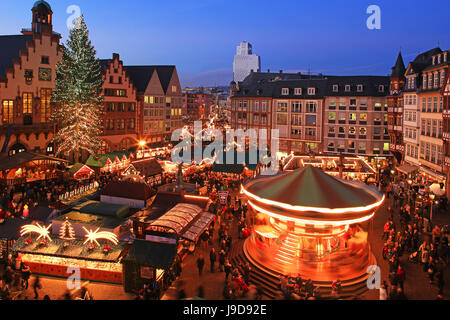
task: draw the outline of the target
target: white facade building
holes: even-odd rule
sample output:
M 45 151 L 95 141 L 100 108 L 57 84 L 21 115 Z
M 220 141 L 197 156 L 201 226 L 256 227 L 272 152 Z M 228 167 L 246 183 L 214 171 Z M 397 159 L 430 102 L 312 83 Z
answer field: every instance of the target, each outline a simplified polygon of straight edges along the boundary
M 420 121 L 419 98 L 415 92 L 404 92 L 404 101 L 403 124 L 404 124 L 403 133 L 405 148 L 405 161 L 410 164 L 420 166 L 419 159 L 420 135 Z
M 260 57 L 252 52 L 252 45 L 247 42 L 241 42 L 239 46 L 237 47 L 236 54 L 234 58 L 233 69 L 233 73 L 234 81 L 237 83 L 242 81 L 250 74 L 252 70 L 255 72 L 260 72 L 261 66 Z

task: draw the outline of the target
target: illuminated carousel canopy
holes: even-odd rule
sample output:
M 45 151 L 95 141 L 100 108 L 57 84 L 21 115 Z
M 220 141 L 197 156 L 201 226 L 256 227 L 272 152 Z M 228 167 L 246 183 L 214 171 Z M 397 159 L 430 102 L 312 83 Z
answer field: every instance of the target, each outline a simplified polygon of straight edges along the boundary
M 342 180 L 329 175 L 319 169 L 312 166 L 306 166 L 304 168 L 270 177 L 264 176 L 252 180 L 243 187 L 243 191 L 248 197 L 251 205 L 257 210 L 268 214 L 275 218 L 300 219 L 309 220 L 330 222 L 337 221 L 349 223 L 367 220 L 370 216 L 383 202 L 384 198 L 378 191 L 359 182 Z

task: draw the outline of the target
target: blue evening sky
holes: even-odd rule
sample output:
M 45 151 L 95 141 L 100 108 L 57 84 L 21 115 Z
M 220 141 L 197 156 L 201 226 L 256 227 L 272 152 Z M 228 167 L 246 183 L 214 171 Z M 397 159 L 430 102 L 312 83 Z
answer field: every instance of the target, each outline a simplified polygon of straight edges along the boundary
M 337 75 L 387 75 L 395 62 L 400 46 L 406 63 L 420 52 L 436 47 L 439 40 L 441 49 L 450 49 L 449 23 L 450 0 L 439 0 L 428 2 L 413 0 L 221 0 L 48 0 L 54 12 L 54 29 L 63 35 L 63 41 L 67 39 L 68 32 L 66 21 L 70 15 L 66 11 L 71 4 L 79 6 L 87 21 L 91 38 L 100 58 L 111 57 L 113 52 L 119 52 L 125 64 L 173 64 L 177 66 L 183 87 L 199 85 L 226 85 L 232 80 L 232 65 L 236 47 L 240 41 L 249 41 L 253 46 L 255 53 L 261 56 L 263 70 L 308 71 Z M 31 8 L 35 0 L 0 0 L 0 34 L 16 34 L 31 23 Z M 369 16 L 366 12 L 369 5 L 378 5 L 381 9 L 381 30 L 369 30 L 365 24 Z

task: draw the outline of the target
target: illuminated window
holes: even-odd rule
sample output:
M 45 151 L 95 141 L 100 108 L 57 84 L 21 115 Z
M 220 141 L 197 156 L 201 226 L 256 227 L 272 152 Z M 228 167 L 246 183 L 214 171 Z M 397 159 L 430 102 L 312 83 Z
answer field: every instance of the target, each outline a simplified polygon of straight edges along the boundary
M 2 116 L 3 123 L 12 123 L 13 121 L 14 102 L 13 100 L 4 100 L 3 103 L 3 118 Z
M 48 122 L 50 118 L 50 102 L 52 91 L 51 89 L 41 89 L 41 122 Z
M 172 92 L 175 93 L 177 92 L 177 86 L 172 86 Z
M 33 98 L 33 94 L 31 93 L 23 93 L 23 113 L 26 114 L 32 114 L 32 108 Z

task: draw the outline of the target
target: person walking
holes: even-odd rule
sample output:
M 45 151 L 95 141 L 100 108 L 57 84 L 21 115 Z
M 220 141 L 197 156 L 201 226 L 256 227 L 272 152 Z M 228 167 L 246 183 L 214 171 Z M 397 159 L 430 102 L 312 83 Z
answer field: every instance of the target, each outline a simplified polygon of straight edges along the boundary
M 213 247 L 210 252 L 210 267 L 211 273 L 214 273 L 215 271 L 215 263 L 217 259 L 217 255 L 215 250 Z
M 224 269 L 225 273 L 225 277 L 226 281 L 228 280 L 229 276 L 230 275 L 232 270 L 232 266 L 227 258 L 225 261 Z
M 202 276 L 202 273 L 205 262 L 202 254 L 200 254 L 199 258 L 197 260 L 197 269 L 198 267 L 199 276 Z
M 35 296 L 34 299 L 38 299 L 39 295 L 38 294 L 38 290 L 41 289 L 42 289 L 42 284 L 41 284 L 39 275 L 38 274 L 35 278 L 35 279 L 33 283 L 33 288 Z
M 404 291 L 404 282 L 406 278 L 406 274 L 404 268 L 400 265 L 398 266 L 397 275 L 397 282 L 400 288 Z
M 31 275 L 31 271 L 29 267 L 29 266 L 22 262 L 20 271 L 21 271 L 22 278 L 23 284 L 24 289 L 27 290 L 29 286 L 29 279 Z
M 224 271 L 224 267 L 226 258 L 226 254 L 224 250 L 221 250 L 219 254 L 219 268 L 220 272 L 223 272 Z

